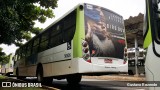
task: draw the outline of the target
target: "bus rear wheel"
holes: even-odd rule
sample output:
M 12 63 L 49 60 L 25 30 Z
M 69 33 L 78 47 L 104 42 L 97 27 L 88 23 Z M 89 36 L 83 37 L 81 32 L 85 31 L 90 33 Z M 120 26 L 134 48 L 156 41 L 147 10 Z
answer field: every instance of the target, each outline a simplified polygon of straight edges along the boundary
M 82 75 L 80 74 L 72 74 L 70 75 L 69 75 L 66 77 L 68 84 L 79 84 L 80 80 L 81 82 Z
M 128 70 L 128 74 L 130 75 L 134 75 L 134 74 L 132 70 Z
M 52 85 L 53 81 L 53 77 L 45 77 L 43 81 L 46 85 L 47 82 L 47 84 Z

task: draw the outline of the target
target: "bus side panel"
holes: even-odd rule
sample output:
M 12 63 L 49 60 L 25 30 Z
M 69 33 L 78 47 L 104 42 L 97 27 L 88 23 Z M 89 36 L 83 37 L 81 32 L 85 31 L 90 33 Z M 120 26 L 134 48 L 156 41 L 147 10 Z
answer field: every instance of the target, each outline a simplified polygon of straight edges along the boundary
M 26 66 L 27 70 L 26 68 L 27 72 L 26 74 L 25 72 L 25 76 L 36 76 L 36 72 L 37 66 L 35 65 L 27 67 Z
M 159 69 L 160 61 L 159 57 L 156 56 L 153 51 L 153 47 L 151 43 L 148 48 L 147 55 L 146 56 L 145 67 L 146 65 L 145 71 L 146 69 L 146 75 L 147 79 L 153 81 L 151 80 L 156 81 L 160 81 L 160 77 L 159 79 L 160 73 L 156 70 Z M 160 51 L 160 49 L 158 48 L 155 49 Z
M 72 66 L 75 67 L 77 66 L 75 65 L 79 66 L 77 68 L 77 73 L 92 73 L 93 72 L 92 63 L 87 62 L 82 58 L 74 58 L 74 60 L 72 62 Z
M 72 73 L 71 72 L 71 60 L 67 61 L 65 61 L 59 62 L 49 63 L 43 64 L 43 68 L 44 72 L 42 73 L 44 73 L 44 77 L 55 76 L 64 75 Z
M 63 44 L 56 47 L 54 47 L 48 50 L 42 52 L 38 54 L 38 63 L 36 64 L 41 63 L 42 63 L 43 67 L 44 77 L 51 76 L 59 75 L 70 74 L 71 62 L 73 56 L 72 51 L 73 50 L 72 47 L 72 42 L 73 42 L 72 40 L 69 44 L 68 42 Z
M 158 68 L 159 70 L 160 61 L 159 57 L 156 56 L 153 51 L 153 47 L 151 43 L 148 48 L 147 54 L 146 57 L 145 65 L 146 79 L 150 81 L 160 81 L 160 77 L 159 79 L 160 74 Z M 149 87 L 149 90 L 159 90 L 159 87 Z M 156 51 L 157 49 L 160 53 L 160 49 L 156 47 Z

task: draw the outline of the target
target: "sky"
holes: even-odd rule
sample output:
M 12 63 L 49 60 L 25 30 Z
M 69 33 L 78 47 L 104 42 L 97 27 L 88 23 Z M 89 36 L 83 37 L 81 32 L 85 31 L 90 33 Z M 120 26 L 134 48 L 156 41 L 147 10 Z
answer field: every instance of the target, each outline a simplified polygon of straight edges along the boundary
M 93 4 L 104 7 L 105 8 L 109 9 L 121 15 L 124 19 L 128 19 L 131 16 L 136 16 L 140 13 L 144 13 L 145 5 L 145 0 L 58 0 L 58 6 L 57 8 L 53 10 L 55 15 L 55 18 L 49 19 L 48 18 L 46 22 L 42 24 L 38 22 L 37 21 L 35 27 L 45 28 L 55 21 L 56 20 L 62 16 L 71 9 L 75 6 L 80 3 L 84 3 L 82 2 Z M 17 48 L 15 45 L 10 45 L 10 46 L 2 44 L 0 46 L 1 47 L 3 48 L 3 53 L 4 51 L 7 55 L 11 53 L 14 53 Z

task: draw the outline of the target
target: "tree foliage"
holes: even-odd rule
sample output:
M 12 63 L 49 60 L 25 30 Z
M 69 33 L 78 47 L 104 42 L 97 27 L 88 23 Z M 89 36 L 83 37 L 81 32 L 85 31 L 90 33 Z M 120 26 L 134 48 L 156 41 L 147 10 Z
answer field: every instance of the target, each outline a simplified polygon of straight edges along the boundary
M 0 44 L 4 43 L 9 45 L 13 43 L 13 44 L 20 45 L 19 43 L 21 43 L 23 39 L 29 40 L 31 37 L 31 33 L 39 34 L 38 33 L 43 29 L 36 27 L 34 27 L 35 22 L 34 21 L 38 20 L 39 22 L 44 23 L 46 20 L 46 18 L 50 18 L 54 17 L 54 15 L 52 9 L 55 9 L 53 8 L 57 7 L 57 0 L 0 0 Z
M 1 51 L 4 49 L 0 48 L 0 63 L 1 63 L 5 64 L 9 62 L 10 56 L 9 54 L 8 56 L 3 52 Z

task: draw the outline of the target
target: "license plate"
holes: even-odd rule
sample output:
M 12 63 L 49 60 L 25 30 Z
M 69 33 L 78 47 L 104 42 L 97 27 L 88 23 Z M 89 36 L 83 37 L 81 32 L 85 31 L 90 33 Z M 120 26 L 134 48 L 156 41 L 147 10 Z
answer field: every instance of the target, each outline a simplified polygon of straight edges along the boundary
M 112 59 L 104 59 L 104 62 L 107 63 L 112 63 Z

